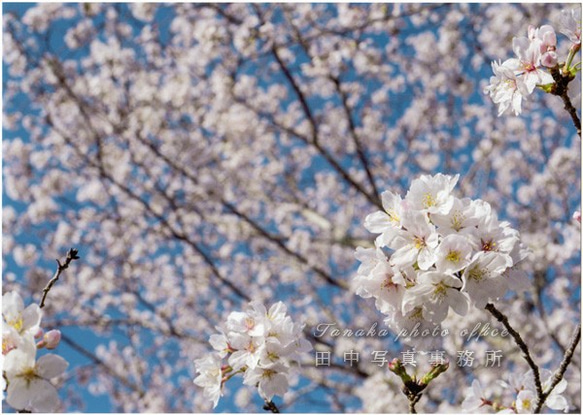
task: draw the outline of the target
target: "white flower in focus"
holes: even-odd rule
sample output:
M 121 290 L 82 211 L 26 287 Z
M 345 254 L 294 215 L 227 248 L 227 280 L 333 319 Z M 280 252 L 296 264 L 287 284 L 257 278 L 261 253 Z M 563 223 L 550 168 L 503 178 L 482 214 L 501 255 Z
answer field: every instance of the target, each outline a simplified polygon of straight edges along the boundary
M 491 299 L 497 299 L 505 294 L 507 287 L 507 282 L 504 276 L 502 275 L 507 268 L 512 265 L 512 261 L 509 255 L 493 252 L 479 252 L 474 255 L 471 262 L 463 272 L 462 277 L 463 285 L 461 291 L 468 294 L 471 302 L 478 308 L 484 308 Z
M 412 265 L 416 263 L 420 269 L 427 270 L 435 263 L 435 249 L 438 244 L 438 235 L 435 231 L 435 226 L 429 223 L 425 213 L 413 210 L 404 213 L 402 220 L 402 224 L 406 231 L 403 231 L 394 239 L 389 247 L 395 250 L 390 259 L 390 264 L 394 266 L 401 267 Z
M 459 235 L 449 235 L 443 238 L 436 250 L 436 269 L 445 273 L 452 274 L 465 268 L 470 262 L 472 251 L 471 243 L 466 237 Z
M 412 181 L 410 189 L 407 193 L 405 199 L 405 203 L 408 209 L 415 209 L 434 214 L 448 214 L 452 207 L 454 202 L 454 197 L 451 193 L 459 179 L 459 174 L 454 176 L 444 175 L 439 173 L 433 176 L 427 175 L 422 175 L 418 178 Z
M 522 79 L 529 95 L 532 93 L 537 85 L 541 85 L 552 84 L 554 81 L 553 77 L 546 71 L 540 67 L 541 63 L 541 52 L 540 52 L 542 41 L 537 38 L 531 40 L 526 37 L 515 37 L 513 40 L 513 50 L 519 59 L 509 59 L 511 68 L 513 65 L 515 70 L 519 72 L 518 74 Z
M 232 312 L 227 319 L 227 329 L 236 332 L 248 334 L 250 336 L 263 336 L 265 332 L 265 318 L 267 311 L 263 305 L 259 302 L 255 301 L 250 303 L 246 312 Z
M 581 44 L 581 11 L 576 8 L 575 9 L 565 10 L 567 9 L 562 10 L 560 20 L 559 19 L 560 32 L 569 38 L 570 41 L 574 44 Z
M 288 368 L 281 363 L 276 363 L 266 367 L 256 367 L 255 369 L 246 371 L 244 377 L 243 383 L 246 385 L 257 386 L 259 394 L 262 398 L 270 402 L 275 395 L 282 396 L 287 392 L 289 385 L 287 374 Z
M 463 316 L 467 313 L 468 307 L 468 298 L 458 290 L 463 285 L 459 278 L 436 271 L 428 271 L 419 276 L 417 285 L 411 288 L 406 291 L 403 300 L 403 314 L 406 314 L 417 307 L 422 307 L 424 318 L 436 324 L 441 323 L 446 317 L 450 307 L 458 314 Z
M 512 61 L 508 60 L 503 63 L 492 61 L 492 67 L 494 76 L 490 78 L 490 84 L 484 89 L 484 93 L 489 94 L 495 104 L 499 104 L 498 111 L 498 116 L 500 116 L 510 108 L 512 109 L 515 115 L 521 114 L 521 110 L 522 99 L 529 95 L 528 91 L 523 81 L 523 78 L 518 78 L 515 73 L 514 68 L 510 67 Z
M 45 354 L 36 361 L 36 346 L 31 336 L 27 336 L 28 340 L 23 342 L 18 348 L 13 350 L 5 356 L 4 371 L 9 384 L 6 399 L 7 403 L 17 410 L 26 410 L 38 412 L 53 412 L 58 408 L 59 400 L 56 388 L 48 381 L 62 374 L 69 364 L 61 357 L 53 354 Z
M 216 350 L 221 358 L 225 357 L 228 353 L 230 348 L 227 337 L 226 336 L 222 329 L 218 328 L 220 332 L 219 334 L 215 334 L 211 335 L 209 341 L 214 350 Z
M 476 214 L 476 204 L 471 199 L 467 198 L 459 199 L 454 197 L 454 203 L 450 212 L 446 215 L 436 214 L 431 214 L 431 220 L 435 225 L 439 227 L 439 232 L 442 236 L 446 236 L 450 234 L 454 234 L 461 233 L 469 236 L 478 223 L 478 220 Z
M 394 237 L 397 236 L 398 232 L 401 228 L 402 204 L 401 196 L 385 190 L 381 195 L 384 211 L 378 211 L 367 215 L 364 222 L 364 226 L 370 233 L 380 233 L 377 239 L 377 246 L 381 247 L 389 245 Z
M 235 350 L 228 359 L 229 364 L 234 370 L 238 370 L 246 366 L 250 368 L 255 368 L 259 361 L 259 357 L 260 349 L 263 345 L 265 338 L 263 337 L 252 337 L 242 333 L 233 332 L 229 334 L 229 345 Z
M 26 333 L 22 336 L 18 333 L 14 327 L 7 324 L 3 321 L 2 326 L 2 354 L 4 355 L 8 353 L 12 350 L 18 348 L 20 344 L 24 341 L 24 337 L 28 336 L 32 337 L 32 334 Z
M 24 303 L 20 295 L 15 291 L 4 293 L 2 300 L 2 312 L 4 320 L 9 326 L 11 326 L 20 334 L 28 332 L 35 336 L 40 327 L 41 317 L 41 310 L 37 304 L 30 304 L 25 310 Z
M 375 304 L 381 313 L 388 314 L 401 308 L 401 302 L 405 289 L 406 283 L 403 275 L 399 272 L 395 272 L 388 262 L 380 248 L 373 249 L 375 256 L 375 266 L 365 275 L 358 273 L 357 277 L 353 280 L 353 284 L 356 294 L 364 298 L 374 297 L 376 300 Z M 361 251 L 357 247 L 357 253 Z
M 221 367 L 222 363 L 222 359 L 212 353 L 203 358 L 194 360 L 196 372 L 201 374 L 195 378 L 193 382 L 204 389 L 203 393 L 206 398 L 210 399 L 213 403 L 213 409 L 217 406 L 219 400 L 222 395 L 222 371 Z

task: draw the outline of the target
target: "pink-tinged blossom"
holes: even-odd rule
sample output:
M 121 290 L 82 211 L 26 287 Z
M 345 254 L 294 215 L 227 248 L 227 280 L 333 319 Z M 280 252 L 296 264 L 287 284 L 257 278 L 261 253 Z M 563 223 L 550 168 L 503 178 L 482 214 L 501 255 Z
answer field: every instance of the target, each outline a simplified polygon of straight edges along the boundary
M 58 330 L 51 330 L 48 332 L 43 334 L 41 341 L 37 344 L 37 348 L 45 347 L 47 349 L 51 350 L 56 348 L 60 342 L 61 338 L 61 332 Z
M 543 85 L 552 84 L 554 80 L 550 73 L 541 68 L 541 53 L 542 41 L 536 37 L 532 40 L 526 37 L 515 37 L 513 40 L 513 49 L 518 59 L 509 59 L 509 65 L 517 72 L 517 76 L 521 78 L 529 95 L 533 92 L 536 86 Z
M 557 47 L 557 40 L 554 28 L 549 25 L 544 25 L 539 28 L 529 27 L 529 38 L 531 41 L 537 40 L 540 48 L 540 61 L 543 66 L 551 68 L 557 65 L 558 60 L 558 56 L 556 51 Z

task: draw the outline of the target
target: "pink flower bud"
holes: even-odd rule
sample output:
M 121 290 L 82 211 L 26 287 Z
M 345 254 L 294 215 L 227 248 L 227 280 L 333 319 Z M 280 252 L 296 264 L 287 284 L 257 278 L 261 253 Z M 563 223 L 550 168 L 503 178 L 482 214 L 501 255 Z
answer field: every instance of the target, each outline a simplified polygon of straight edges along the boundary
M 42 328 L 39 328 L 37 332 L 34 334 L 34 338 L 37 339 L 41 338 L 44 334 L 44 332 Z
M 575 211 L 573 215 L 573 219 L 579 223 L 580 225 L 581 223 L 581 216 L 582 216 L 580 211 Z
M 45 334 L 42 341 L 47 349 L 53 349 L 57 347 L 60 341 L 61 337 L 61 332 L 58 330 L 51 330 Z

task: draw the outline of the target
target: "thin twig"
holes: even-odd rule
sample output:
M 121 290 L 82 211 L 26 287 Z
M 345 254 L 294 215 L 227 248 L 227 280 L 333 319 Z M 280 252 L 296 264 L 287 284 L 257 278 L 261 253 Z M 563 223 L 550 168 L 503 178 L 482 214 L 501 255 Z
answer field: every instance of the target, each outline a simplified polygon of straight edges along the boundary
M 523 353 L 524 358 L 533 371 L 536 390 L 538 399 L 540 399 L 543 395 L 539 369 L 537 365 L 534 362 L 530 354 L 528 347 L 517 331 L 513 329 L 509 322 L 507 317 L 492 304 L 490 302 L 485 308 L 500 322 L 502 323 L 511 335 Z
M 273 413 L 280 413 L 279 409 L 278 408 L 273 401 L 270 400 L 270 401 L 265 400 L 265 404 L 263 408 L 264 410 L 269 411 Z
M 554 389 L 563 378 L 565 372 L 568 366 L 571 362 L 574 352 L 580 340 L 581 336 L 581 326 L 582 325 L 578 324 L 575 330 L 569 346 L 557 371 L 555 374 L 548 390 L 543 393 L 539 398 L 537 402 L 537 406 L 534 413 L 539 413 L 545 401 Z
M 46 298 L 49 292 L 52 287 L 58 280 L 62 272 L 67 269 L 70 263 L 74 260 L 79 259 L 78 252 L 76 249 L 71 248 L 68 252 L 64 263 L 62 265 L 58 258 L 56 260 L 58 267 L 52 279 L 51 279 L 43 290 L 42 297 L 38 307 L 42 308 L 44 307 Z

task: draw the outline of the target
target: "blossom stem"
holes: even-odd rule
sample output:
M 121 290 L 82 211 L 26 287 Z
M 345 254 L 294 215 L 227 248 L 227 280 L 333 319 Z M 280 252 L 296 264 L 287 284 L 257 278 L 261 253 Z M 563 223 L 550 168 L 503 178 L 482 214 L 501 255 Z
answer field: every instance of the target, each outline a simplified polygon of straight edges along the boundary
M 485 308 L 500 322 L 502 323 L 511 335 L 523 353 L 523 357 L 533 371 L 534 380 L 538 399 L 540 399 L 543 395 L 542 386 L 540 378 L 540 374 L 538 366 L 534 362 L 530 354 L 528 347 L 519 334 L 510 324 L 507 317 L 491 303 L 488 303 Z
M 70 263 L 74 260 L 79 259 L 78 252 L 76 249 L 71 248 L 68 252 L 64 263 L 62 265 L 58 258 L 56 261 L 58 265 L 58 267 L 52 279 L 48 283 L 43 290 L 42 297 L 38 307 L 42 308 L 44 307 L 45 301 L 49 291 L 58 280 L 62 272 L 67 269 Z
M 581 336 L 581 326 L 582 325 L 578 324 L 574 332 L 569 346 L 565 354 L 557 372 L 555 374 L 549 388 L 538 398 L 535 413 L 539 413 L 545 401 L 559 382 L 562 380 L 565 372 L 572 359 L 575 350 L 580 340 Z
M 568 85 L 570 81 L 574 78 L 570 73 L 561 74 L 559 69 L 556 67 L 551 69 L 551 74 L 555 82 L 552 92 L 552 94 L 561 97 L 562 101 L 563 101 L 565 110 L 569 113 L 575 127 L 576 127 L 578 135 L 581 137 L 581 122 L 576 109 L 573 105 L 568 95 Z
M 278 408 L 273 401 L 269 400 L 268 402 L 266 399 L 263 409 L 267 411 L 269 411 L 273 413 L 280 413 L 280 412 Z

